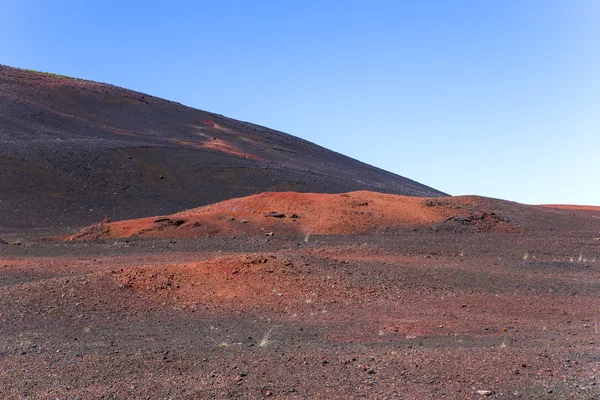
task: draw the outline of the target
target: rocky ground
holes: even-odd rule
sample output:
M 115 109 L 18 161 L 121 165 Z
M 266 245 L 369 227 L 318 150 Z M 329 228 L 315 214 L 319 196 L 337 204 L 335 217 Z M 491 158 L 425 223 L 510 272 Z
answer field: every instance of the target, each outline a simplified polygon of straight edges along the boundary
M 571 206 L 531 206 L 475 196 L 450 197 L 430 187 L 362 163 L 290 135 L 113 86 L 61 76 L 0 66 L 0 399 L 305 399 L 600 399 L 600 208 Z
M 225 236 L 169 239 L 159 238 L 108 239 L 92 241 L 55 241 L 23 240 L 21 245 L 0 245 L 0 397 L 10 399 L 139 398 L 143 399 L 254 398 L 495 399 L 600 399 L 600 242 L 598 232 L 450 232 L 442 230 L 396 230 L 380 234 L 309 236 Z

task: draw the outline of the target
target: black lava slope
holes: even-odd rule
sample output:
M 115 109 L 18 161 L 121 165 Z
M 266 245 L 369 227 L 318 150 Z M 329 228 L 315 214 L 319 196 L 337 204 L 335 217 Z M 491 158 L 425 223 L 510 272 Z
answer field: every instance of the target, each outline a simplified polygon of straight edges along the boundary
M 227 199 L 265 191 L 304 191 L 330 193 L 364 190 L 435 198 L 443 193 L 408 179 L 365 164 L 293 136 L 257 125 L 194 109 L 169 101 L 110 85 L 0 66 L 0 231 L 15 228 L 73 228 L 98 221 L 107 216 L 118 219 L 166 214 Z

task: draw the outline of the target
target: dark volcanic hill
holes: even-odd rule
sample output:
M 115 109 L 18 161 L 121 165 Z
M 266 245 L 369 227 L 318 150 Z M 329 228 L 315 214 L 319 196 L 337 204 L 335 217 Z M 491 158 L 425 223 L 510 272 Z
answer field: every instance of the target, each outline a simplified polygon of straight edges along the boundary
M 293 136 L 249 123 L 235 120 L 111 85 L 0 66 L 0 229 L 29 228 L 73 228 L 102 220 L 106 215 L 115 220 L 165 214 L 264 191 L 304 191 L 330 193 L 364 190 L 423 197 L 436 197 L 444 194 L 414 181 L 365 164 Z

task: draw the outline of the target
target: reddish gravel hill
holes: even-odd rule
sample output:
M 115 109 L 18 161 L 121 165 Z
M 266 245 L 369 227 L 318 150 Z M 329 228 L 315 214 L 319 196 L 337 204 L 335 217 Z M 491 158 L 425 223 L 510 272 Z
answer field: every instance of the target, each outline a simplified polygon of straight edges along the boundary
M 55 75 L 0 66 L 0 228 L 64 228 L 82 226 L 102 220 L 106 216 L 116 219 L 136 218 L 165 214 L 265 191 L 289 191 L 331 193 L 365 190 L 413 196 L 437 197 L 444 194 L 414 181 L 365 164 L 293 136 L 250 123 L 235 120 L 144 94 L 105 84 Z
M 600 211 L 555 209 L 475 196 L 425 198 L 394 195 L 363 191 L 341 194 L 328 194 L 285 192 L 269 192 L 230 200 L 169 215 L 113 222 L 107 221 L 89 226 L 69 238 L 76 240 L 92 240 L 102 238 L 161 237 L 186 238 L 226 235 L 258 236 L 289 235 L 295 236 L 373 234 L 396 230 L 423 230 L 452 232 L 492 232 L 497 233 L 545 231 L 557 230 L 566 231 L 596 231 L 600 222 Z

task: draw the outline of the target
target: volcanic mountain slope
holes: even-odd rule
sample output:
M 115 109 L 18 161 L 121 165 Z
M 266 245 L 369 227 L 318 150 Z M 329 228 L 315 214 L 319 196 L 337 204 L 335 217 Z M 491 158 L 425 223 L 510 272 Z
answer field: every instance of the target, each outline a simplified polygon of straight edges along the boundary
M 156 237 L 194 237 L 224 235 L 294 235 L 345 235 L 386 232 L 390 230 L 411 230 L 420 229 L 455 232 L 515 232 L 556 230 L 561 231 L 597 231 L 600 226 L 600 211 L 568 210 L 526 205 L 502 200 L 473 196 L 430 198 L 411 197 L 364 191 L 339 194 L 325 194 L 286 192 L 266 193 L 233 199 L 171 215 L 113 222 L 107 221 L 87 227 L 70 238 L 89 240 L 101 238 Z
M 81 226 L 102 220 L 105 216 L 118 219 L 164 214 L 264 191 L 305 191 L 327 193 L 366 190 L 416 196 L 437 197 L 443 193 L 413 181 L 368 165 L 287 134 L 184 106 L 180 104 L 105 84 L 0 66 L 0 228 L 59 228 Z

